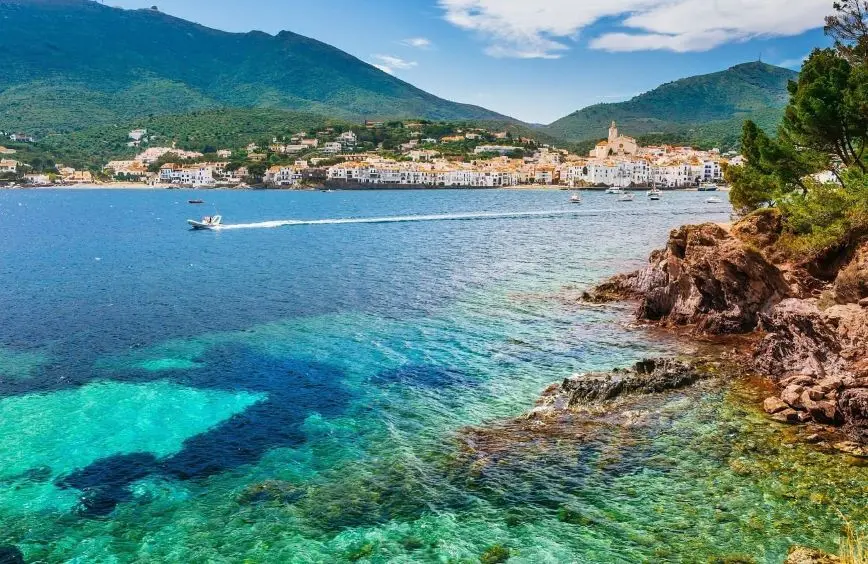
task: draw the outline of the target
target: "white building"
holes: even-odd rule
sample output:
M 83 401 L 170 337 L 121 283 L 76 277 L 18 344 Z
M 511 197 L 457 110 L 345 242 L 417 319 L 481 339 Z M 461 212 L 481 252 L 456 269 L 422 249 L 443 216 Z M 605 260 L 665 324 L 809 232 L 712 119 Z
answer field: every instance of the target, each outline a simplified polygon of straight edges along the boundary
M 348 131 L 343 133 L 338 136 L 337 141 L 343 145 L 349 147 L 354 147 L 357 143 L 357 135 L 352 131 Z
M 6 159 L 0 159 L 0 174 L 7 173 L 17 173 L 18 168 L 19 164 L 18 161 Z
M 322 151 L 327 154 L 337 154 L 343 151 L 343 145 L 339 142 L 330 142 L 323 145 Z

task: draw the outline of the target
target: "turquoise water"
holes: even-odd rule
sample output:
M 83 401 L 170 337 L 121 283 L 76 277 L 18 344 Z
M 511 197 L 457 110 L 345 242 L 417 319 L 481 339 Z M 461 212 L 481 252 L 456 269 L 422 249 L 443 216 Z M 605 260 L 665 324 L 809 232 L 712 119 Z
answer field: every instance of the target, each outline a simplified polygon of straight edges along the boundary
M 16 545 L 29 561 L 118 562 L 172 561 L 181 562 L 476 562 L 491 546 L 502 545 L 515 562 L 579 562 L 698 561 L 743 554 L 762 562 L 779 562 L 792 542 L 835 549 L 842 524 L 836 510 L 865 523 L 866 470 L 852 462 L 791 443 L 790 430 L 772 425 L 756 411 L 750 386 L 703 387 L 667 398 L 645 425 L 593 425 L 582 442 L 553 437 L 507 446 L 487 457 L 468 451 L 475 427 L 488 428 L 528 410 L 546 385 L 578 371 L 607 368 L 680 347 L 631 326 L 627 308 L 580 306 L 577 293 L 607 275 L 637 266 L 671 229 L 685 222 L 728 220 L 723 207 L 705 205 L 702 194 L 670 194 L 661 202 L 619 203 L 604 194 L 589 194 L 580 210 L 571 209 L 563 192 L 457 191 L 343 193 L 213 192 L 205 206 L 189 206 L 184 192 L 0 192 L 0 454 L 0 545 Z M 213 212 L 250 228 L 211 233 L 187 232 L 184 220 Z M 365 223 L 355 219 L 437 216 L 426 221 Z M 264 221 L 354 220 L 277 226 Z

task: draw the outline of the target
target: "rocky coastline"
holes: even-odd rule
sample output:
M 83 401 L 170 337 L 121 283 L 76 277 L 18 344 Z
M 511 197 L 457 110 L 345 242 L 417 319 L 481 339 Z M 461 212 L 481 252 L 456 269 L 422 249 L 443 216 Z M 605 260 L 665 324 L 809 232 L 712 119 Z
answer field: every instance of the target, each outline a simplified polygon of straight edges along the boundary
M 562 438 L 581 443 L 599 438 L 600 428 L 628 430 L 651 424 L 656 417 L 665 416 L 666 403 L 691 398 L 744 376 L 756 383 L 758 401 L 768 418 L 781 424 L 803 426 L 796 435 L 826 451 L 868 459 L 868 241 L 857 241 L 807 262 L 786 262 L 774 251 L 783 226 L 775 212 L 761 212 L 728 227 L 716 224 L 688 225 L 672 231 L 665 248 L 653 252 L 646 268 L 613 277 L 582 295 L 581 302 L 596 304 L 624 301 L 637 302 L 635 320 L 688 337 L 700 347 L 690 358 L 648 359 L 626 369 L 576 375 L 547 387 L 531 411 L 516 419 L 465 431 L 462 436 L 464 454 L 473 466 L 481 469 L 520 449 L 537 449 L 541 443 L 557 444 Z M 795 546 L 786 562 L 801 564 L 838 561 L 835 557 Z
M 771 212 L 752 215 L 728 229 L 714 224 L 684 226 L 672 232 L 666 248 L 653 252 L 648 266 L 633 273 L 616 276 L 583 295 L 584 300 L 597 303 L 624 300 L 638 300 L 636 319 L 668 328 L 680 328 L 695 336 L 716 337 L 731 335 L 749 335 L 739 351 L 751 369 L 773 383 L 779 393 L 767 398 L 762 406 L 771 418 L 784 423 L 821 425 L 844 433 L 835 446 L 856 456 L 868 456 L 868 242 L 859 242 L 831 251 L 819 261 L 804 264 L 781 262 L 772 249 L 781 233 L 780 219 Z

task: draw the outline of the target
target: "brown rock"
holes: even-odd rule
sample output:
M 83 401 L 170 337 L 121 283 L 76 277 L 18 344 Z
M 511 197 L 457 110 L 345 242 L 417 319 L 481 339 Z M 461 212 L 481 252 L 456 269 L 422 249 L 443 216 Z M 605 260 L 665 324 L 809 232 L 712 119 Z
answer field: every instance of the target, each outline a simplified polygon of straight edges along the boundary
M 839 390 L 843 388 L 843 379 L 840 377 L 836 377 L 827 377 L 823 379 L 816 383 L 816 388 L 824 394 L 828 394 L 830 392 Z
M 817 401 L 821 400 L 825 398 L 825 392 L 820 389 L 816 388 L 809 388 L 804 391 L 802 395 L 806 395 L 809 400 Z
M 731 230 L 732 235 L 744 242 L 759 248 L 769 248 L 777 242 L 783 231 L 783 224 L 782 215 L 777 208 L 767 208 L 750 214 L 734 224 Z
M 863 243 L 855 252 L 852 260 L 842 269 L 838 273 L 833 286 L 833 294 L 836 302 L 840 304 L 858 303 L 862 306 L 861 301 L 868 298 L 868 243 Z
M 849 441 L 835 443 L 833 446 L 836 450 L 860 458 L 868 458 L 868 448 L 855 442 Z
M 868 298 L 864 298 L 859 300 L 858 305 L 860 305 L 862 307 L 868 307 Z
M 767 261 L 763 255 L 733 236 L 716 224 L 685 226 L 672 232 L 666 249 L 652 253 L 649 266 L 632 274 L 611 279 L 587 295 L 590 300 L 599 300 L 611 296 L 638 297 L 641 301 L 638 318 L 675 326 L 696 325 L 697 331 L 715 334 L 747 333 L 756 328 L 760 314 L 790 295 L 790 289 L 779 269 Z
M 769 333 L 760 343 L 755 352 L 755 365 L 758 370 L 775 378 L 782 378 L 797 372 L 817 380 L 843 373 L 846 363 L 841 356 L 842 347 L 836 329 L 829 324 L 813 300 L 786 299 L 774 307 L 769 313 L 761 315 L 761 328 Z
M 771 416 L 772 419 L 779 422 L 786 423 L 794 424 L 800 422 L 800 413 L 792 408 L 788 408 Z
M 791 385 L 784 389 L 781 394 L 781 399 L 787 404 L 795 409 L 803 409 L 804 407 L 802 399 L 802 395 L 804 391 L 803 387 L 795 385 Z
M 789 552 L 784 564 L 841 564 L 842 560 L 839 557 L 825 553 L 821 551 L 805 547 L 795 546 L 790 548 Z
M 831 425 L 837 425 L 841 423 L 842 417 L 835 402 L 823 400 L 821 401 L 810 401 L 806 406 L 808 412 L 813 419 L 819 423 Z
M 854 388 L 843 391 L 838 399 L 838 406 L 845 426 L 845 430 L 852 439 L 863 444 L 868 444 L 868 388 Z
M 769 397 L 764 401 L 763 406 L 764 411 L 769 414 L 775 414 L 788 409 L 788 405 L 778 397 Z

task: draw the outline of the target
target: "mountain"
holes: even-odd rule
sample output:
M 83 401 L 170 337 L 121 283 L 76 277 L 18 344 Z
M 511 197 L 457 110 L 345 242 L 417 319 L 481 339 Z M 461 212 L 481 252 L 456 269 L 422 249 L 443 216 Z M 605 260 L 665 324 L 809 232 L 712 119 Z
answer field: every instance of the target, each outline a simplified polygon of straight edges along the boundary
M 687 143 L 703 140 L 724 144 L 727 139 L 737 139 L 744 119 L 754 118 L 767 127 L 774 128 L 782 115 L 782 110 L 788 100 L 787 83 L 797 77 L 797 72 L 763 63 L 756 62 L 738 65 L 721 72 L 687 78 L 668 83 L 623 103 L 597 104 L 578 111 L 542 128 L 545 132 L 572 142 L 596 140 L 604 137 L 613 119 L 626 134 L 644 138 L 672 139 Z
M 150 115 L 179 114 L 193 111 L 226 108 L 273 108 L 322 114 L 337 118 L 358 119 L 412 118 L 478 120 L 510 118 L 479 107 L 447 101 L 425 92 L 327 44 L 286 31 L 274 36 L 258 31 L 243 34 L 222 32 L 164 14 L 155 9 L 127 10 L 109 7 L 89 0 L 0 0 L 0 53 L 0 128 L 38 133 L 78 129 L 99 124 L 109 124 Z

